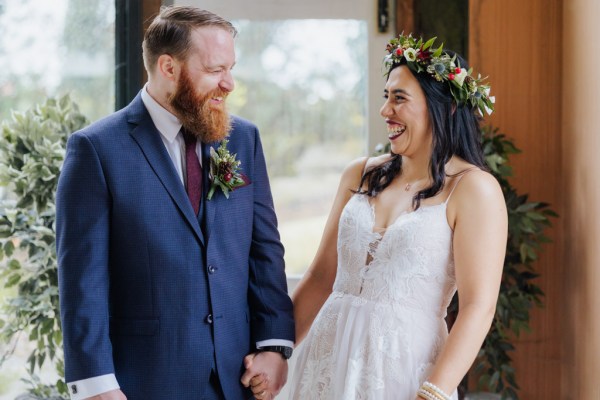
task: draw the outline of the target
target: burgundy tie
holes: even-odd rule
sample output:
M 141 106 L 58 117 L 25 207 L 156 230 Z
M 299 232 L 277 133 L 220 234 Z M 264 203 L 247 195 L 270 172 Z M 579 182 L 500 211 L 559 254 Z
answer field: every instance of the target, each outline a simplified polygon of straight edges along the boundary
M 189 199 L 196 215 L 198 215 L 202 193 L 202 169 L 196 151 L 196 145 L 197 141 L 195 135 L 182 131 L 186 147 L 186 188 Z

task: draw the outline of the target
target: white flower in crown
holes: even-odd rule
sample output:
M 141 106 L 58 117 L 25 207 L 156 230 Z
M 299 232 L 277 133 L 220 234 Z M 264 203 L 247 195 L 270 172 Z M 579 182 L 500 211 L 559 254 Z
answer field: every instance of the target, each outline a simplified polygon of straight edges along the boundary
M 462 87 L 465 78 L 468 74 L 468 71 L 464 68 L 460 68 L 460 72 L 457 74 L 455 74 L 454 79 L 457 84 Z
M 482 116 L 484 112 L 490 115 L 494 108 L 494 98 L 489 95 L 489 86 L 480 75 L 474 76 L 471 69 L 462 68 L 455 55 L 451 55 L 444 51 L 442 43 L 436 50 L 433 46 L 436 39 L 435 37 L 425 41 L 421 38 L 414 38 L 412 34 L 406 35 L 402 34 L 390 40 L 386 47 L 387 54 L 384 58 L 384 64 L 388 74 L 394 66 L 403 63 L 416 73 L 426 73 L 439 82 L 448 82 L 452 97 L 458 105 L 468 104 L 477 109 Z
M 416 50 L 412 48 L 409 48 L 405 50 L 403 54 L 407 61 L 412 62 L 414 62 L 415 61 L 417 57 Z

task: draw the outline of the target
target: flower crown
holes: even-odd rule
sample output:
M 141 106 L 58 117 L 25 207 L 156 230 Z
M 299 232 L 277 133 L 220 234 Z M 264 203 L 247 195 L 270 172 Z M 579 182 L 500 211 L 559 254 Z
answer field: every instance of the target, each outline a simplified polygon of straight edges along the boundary
M 472 74 L 472 67 L 468 70 L 460 66 L 460 62 L 456 59 L 456 55 L 452 56 L 443 51 L 443 43 L 434 51 L 432 47 L 436 37 L 430 39 L 425 43 L 422 38 L 416 39 L 410 34 L 406 36 L 402 34 L 398 37 L 391 39 L 386 48 L 388 53 L 384 58 L 384 65 L 389 72 L 394 65 L 399 64 L 403 58 L 410 69 L 417 73 L 425 72 L 440 82 L 448 82 L 451 94 L 458 105 L 468 103 L 473 107 L 477 107 L 481 115 L 491 114 L 494 109 L 494 97 L 489 96 L 490 86 L 482 82 L 486 79 L 478 75 L 476 79 Z

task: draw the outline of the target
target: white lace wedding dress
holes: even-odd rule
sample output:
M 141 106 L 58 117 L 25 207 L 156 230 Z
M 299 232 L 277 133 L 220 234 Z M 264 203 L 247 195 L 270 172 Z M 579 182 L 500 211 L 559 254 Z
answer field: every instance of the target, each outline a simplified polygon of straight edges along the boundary
M 418 389 L 426 378 L 448 334 L 445 321 L 446 309 L 456 289 L 451 245 L 452 233 L 446 218 L 446 203 L 430 206 L 422 206 L 413 212 L 403 214 L 382 234 L 373 232 L 374 212 L 366 195 L 352 195 L 343 211 L 339 222 L 337 274 L 332 293 L 321 309 L 304 341 L 293 358 L 289 387 L 289 398 L 304 400 L 328 399 L 333 400 L 387 400 L 414 400 Z

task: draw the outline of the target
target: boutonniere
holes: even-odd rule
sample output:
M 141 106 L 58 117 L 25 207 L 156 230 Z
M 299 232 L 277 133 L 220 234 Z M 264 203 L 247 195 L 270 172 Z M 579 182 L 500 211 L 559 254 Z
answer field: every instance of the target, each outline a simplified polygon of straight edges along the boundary
M 250 183 L 249 178 L 240 172 L 241 161 L 236 160 L 236 154 L 232 154 L 228 151 L 227 146 L 228 140 L 224 139 L 218 149 L 210 148 L 210 168 L 209 177 L 211 184 L 207 197 L 210 201 L 216 189 L 220 188 L 226 198 L 229 198 L 229 192 L 241 187 L 248 185 Z

